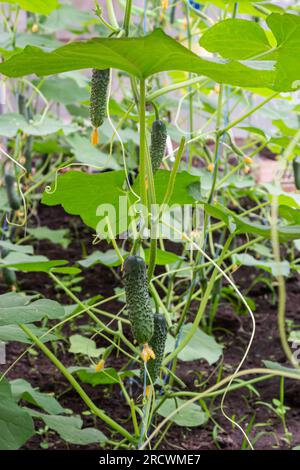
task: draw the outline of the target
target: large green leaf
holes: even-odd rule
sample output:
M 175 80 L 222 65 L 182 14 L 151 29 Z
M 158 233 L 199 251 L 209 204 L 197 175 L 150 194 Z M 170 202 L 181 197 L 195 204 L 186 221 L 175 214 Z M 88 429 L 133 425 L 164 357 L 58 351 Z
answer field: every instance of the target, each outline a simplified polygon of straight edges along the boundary
M 70 234 L 69 229 L 50 229 L 49 227 L 43 226 L 42 227 L 32 228 L 27 228 L 27 232 L 35 238 L 35 239 L 40 240 L 48 240 L 55 244 L 60 244 L 63 248 L 67 248 L 70 242 L 70 240 L 66 237 Z
M 5 378 L 1 378 L 0 385 L 0 450 L 18 450 L 34 433 L 33 420 L 28 413 L 16 404 L 12 396 L 10 386 Z
M 274 276 L 278 276 L 280 275 L 284 276 L 288 276 L 290 272 L 290 266 L 288 261 L 282 261 L 278 263 L 273 260 L 269 261 L 259 260 L 256 259 L 252 256 L 247 253 L 240 253 L 242 254 L 237 254 L 233 256 L 233 262 L 238 265 L 242 265 L 252 267 L 257 267 L 258 269 L 262 269 L 270 273 Z
M 46 15 L 50 13 L 54 10 L 58 8 L 59 3 L 58 0 L 1 0 L 2 4 L 3 2 L 8 3 L 15 4 L 19 6 L 23 9 L 34 13 L 38 13 Z
M 36 115 L 33 120 L 29 124 L 22 115 L 15 113 L 7 113 L 0 116 L 0 135 L 10 138 L 16 135 L 19 130 L 29 135 L 38 136 L 44 136 L 58 132 L 59 130 L 63 130 L 67 135 L 71 132 L 77 132 L 78 126 L 73 124 L 65 125 L 62 121 L 46 116 L 42 118 L 40 115 Z
M 12 292 L 0 295 L 0 308 L 12 307 L 16 307 L 23 306 L 30 302 L 34 297 L 35 296 L 29 296 Z
M 213 337 L 208 335 L 198 328 L 196 332 L 193 336 L 190 341 L 182 350 L 178 355 L 178 358 L 183 361 L 190 361 L 202 359 L 206 360 L 210 365 L 218 361 L 222 353 L 223 346 L 215 341 Z M 168 335 L 166 347 L 166 352 L 172 352 L 175 348 L 175 340 L 172 336 Z M 182 340 L 188 334 L 193 324 L 189 323 L 183 326 L 182 333 Z
M 28 344 L 32 343 L 31 339 L 29 339 L 21 328 L 18 325 L 14 324 L 12 325 L 8 325 L 0 326 L 0 341 L 8 342 L 12 341 L 17 342 Z M 58 337 L 52 334 L 48 334 L 43 338 L 40 337 L 47 332 L 47 328 L 39 328 L 32 324 L 27 325 L 34 334 L 43 342 L 53 341 L 57 341 Z
M 33 247 L 30 245 L 19 245 L 9 242 L 11 241 L 5 240 L 1 240 L 0 243 L 0 247 L 1 247 L 8 251 L 16 251 L 14 252 L 29 254 L 33 254 Z
M 300 84 L 300 17 L 292 14 L 286 14 L 272 13 L 266 20 L 267 24 L 275 37 L 277 43 L 275 48 L 270 44 L 262 27 L 252 21 L 237 19 L 229 19 L 218 23 L 208 30 L 202 37 L 200 41 L 201 45 L 211 52 L 217 52 L 223 57 L 227 59 L 254 59 L 242 63 L 253 67 L 255 62 L 260 62 L 260 68 L 265 62 L 268 69 L 267 62 L 274 61 L 274 72 L 272 88 L 281 91 L 286 91 L 299 88 Z
M 200 406 L 194 403 L 186 405 L 182 410 L 180 410 L 169 419 L 179 426 L 188 427 L 194 427 L 203 425 L 207 420 L 207 415 Z M 158 414 L 166 418 L 167 417 L 178 408 L 186 403 L 185 400 L 179 399 L 170 398 L 165 401 L 162 406 L 158 408 Z
M 101 385 L 106 384 L 114 384 L 119 383 L 119 377 L 117 371 L 113 368 L 106 368 L 99 372 L 94 369 L 90 368 L 78 367 L 72 367 L 68 369 L 72 374 L 76 374 L 83 383 L 87 383 L 93 386 Z
M 8 76 L 16 77 L 35 73 L 40 76 L 49 75 L 67 71 L 88 68 L 97 68 L 101 69 L 109 67 L 120 69 L 139 78 L 146 78 L 152 74 L 164 71 L 181 70 L 207 76 L 219 82 L 245 87 L 266 87 L 281 91 L 289 91 L 299 87 L 300 74 L 299 45 L 299 25 L 300 19 L 297 15 L 273 13 L 267 19 L 267 23 L 277 40 L 277 47 L 272 51 L 262 28 L 254 23 L 236 19 L 226 20 L 225 26 L 221 23 L 216 24 L 204 35 L 202 40 L 207 48 L 225 55 L 230 59 L 254 57 L 263 52 L 271 50 L 258 60 L 247 60 L 242 63 L 235 60 L 225 60 L 201 58 L 158 29 L 146 36 L 138 38 L 103 38 L 74 42 L 50 52 L 46 52 L 34 46 L 29 46 L 0 65 L 0 72 Z M 231 32 L 238 39 L 238 43 L 234 42 L 234 46 Z M 238 49 L 241 41 L 240 54 Z
M 93 428 L 86 428 L 82 429 L 82 419 L 78 416 L 64 416 L 48 415 L 31 410 L 30 409 L 30 414 L 35 418 L 43 420 L 46 425 L 51 429 L 58 433 L 63 440 L 67 442 L 79 445 L 87 445 L 93 443 L 97 443 L 102 444 L 106 441 L 106 437 L 100 430 Z
M 10 382 L 12 394 L 13 398 L 17 401 L 24 400 L 33 405 L 40 407 L 48 413 L 53 414 L 59 414 L 64 412 L 64 409 L 54 397 L 41 392 L 33 388 L 30 383 L 23 379 L 16 379 Z
M 57 302 L 49 299 L 40 299 L 30 303 L 26 302 L 25 304 L 16 306 L 10 302 L 10 297 L 3 295 L 0 297 L 3 301 L 0 308 L 0 326 L 23 323 L 29 323 L 37 321 L 47 317 L 50 319 L 62 318 L 65 314 L 64 308 Z
M 119 205 L 119 197 L 125 194 L 122 188 L 124 181 L 125 175 L 124 171 L 114 171 L 96 174 L 89 174 L 81 172 L 71 171 L 58 177 L 56 190 L 51 193 L 43 193 L 42 203 L 51 206 L 61 204 L 67 213 L 80 216 L 85 224 L 95 229 L 101 217 L 97 215 L 97 209 L 99 205 L 105 204 L 109 204 L 118 211 Z
M 67 71 L 88 68 L 94 68 L 103 69 L 109 67 L 120 69 L 139 78 L 146 78 L 155 73 L 173 70 L 183 70 L 210 77 L 218 82 L 241 86 L 256 87 L 272 87 L 274 80 L 274 71 L 272 65 L 265 62 L 261 64 L 257 63 L 245 65 L 234 61 L 223 61 L 211 59 L 202 59 L 167 35 L 162 30 L 158 29 L 150 34 L 139 38 L 103 38 L 84 41 L 74 42 L 50 52 L 46 52 L 36 47 L 29 46 L 0 65 L 0 72 L 8 76 L 17 77 L 34 73 L 40 76 L 50 75 Z
M 179 256 L 172 252 L 164 250 L 158 249 L 157 248 L 156 257 L 156 264 L 162 266 L 174 263 L 183 259 L 183 258 Z M 145 249 L 144 250 L 144 254 L 146 263 L 148 264 L 150 260 L 150 254 L 151 250 L 147 248 Z
M 97 358 L 101 355 L 104 350 L 104 348 L 96 348 L 96 344 L 94 340 L 91 339 L 78 334 L 70 336 L 70 345 L 69 352 L 73 353 L 74 354 L 82 354 L 90 357 Z
M 74 2 L 71 4 L 61 4 L 59 9 L 56 10 L 51 13 L 43 24 L 43 28 L 48 32 L 56 33 L 60 30 L 77 31 L 82 31 L 83 25 L 95 20 L 92 10 L 88 11 L 82 11 L 75 7 Z
M 89 139 L 80 135 L 76 133 L 67 137 L 66 139 L 72 150 L 77 161 L 84 164 L 89 165 L 95 166 L 102 169 L 110 168 L 114 170 L 121 169 L 119 165 L 113 157 L 109 157 L 109 154 L 106 154 L 98 149 L 97 147 L 92 145 Z M 103 131 L 101 127 L 101 134 Z
M 38 255 L 28 255 L 25 253 L 10 252 L 4 259 L 1 259 L 0 267 L 7 267 L 15 269 L 20 271 L 27 272 L 47 272 L 51 271 L 55 269 L 59 269 L 61 273 L 65 272 L 66 273 L 70 272 L 70 270 L 75 273 L 81 272 L 79 268 L 71 268 L 67 266 L 68 261 L 64 260 L 48 260 L 48 258 L 44 256 Z
M 276 75 L 274 84 L 274 88 L 278 90 L 285 89 L 288 83 L 290 88 L 299 88 L 300 84 L 300 17 L 295 15 L 289 14 L 279 15 L 281 14 L 273 14 L 268 17 L 266 21 L 269 27 L 272 31 L 277 41 L 277 47 L 273 56 L 276 61 Z
M 171 197 L 169 203 L 170 207 L 174 204 L 184 205 L 185 204 L 194 204 L 195 200 L 188 188 L 195 184 L 200 188 L 200 178 L 196 175 L 192 175 L 186 171 L 182 171 L 176 174 L 176 179 L 174 189 Z M 157 204 L 163 204 L 164 199 L 170 176 L 170 172 L 166 170 L 158 170 L 155 174 L 154 179 L 156 198 Z M 138 175 L 133 186 L 135 192 L 139 194 L 140 186 L 140 179 Z
M 115 250 L 111 249 L 104 252 L 102 252 L 98 250 L 93 251 L 91 254 L 84 259 L 77 262 L 83 267 L 88 268 L 94 265 L 95 264 L 102 264 L 106 266 L 113 267 L 119 266 L 121 263 L 120 259 L 116 253 Z M 121 252 L 122 256 L 124 256 L 126 252 L 122 249 Z
M 201 38 L 200 45 L 211 52 L 218 52 L 222 57 L 232 59 L 248 59 L 271 49 L 271 47 L 264 31 L 258 23 L 242 19 L 228 19 L 218 23 L 213 27 L 207 30 Z
M 80 216 L 87 225 L 95 229 L 100 221 L 106 214 L 110 219 L 114 233 L 119 234 L 126 230 L 129 222 L 128 212 L 126 208 L 128 204 L 133 202 L 128 192 L 128 200 L 126 197 L 127 193 L 123 188 L 125 180 L 125 174 L 123 170 L 93 174 L 89 174 L 75 171 L 71 171 L 59 176 L 57 180 L 57 185 L 55 191 L 43 194 L 42 202 L 47 205 L 62 205 L 67 213 Z M 171 205 L 176 204 L 180 205 L 187 204 L 192 204 L 196 201 L 189 193 L 188 189 L 191 184 L 195 183 L 199 183 L 199 177 L 191 175 L 184 171 L 177 174 L 173 194 L 169 203 Z M 158 170 L 154 178 L 156 192 L 157 204 L 162 204 L 170 176 L 170 172 L 166 170 Z M 134 191 L 138 194 L 140 189 L 139 178 L 137 178 L 133 186 Z M 122 212 L 120 208 L 120 196 L 125 196 L 121 202 L 121 206 L 125 205 Z M 115 211 L 115 223 L 112 222 L 112 215 L 110 211 Z M 97 213 L 97 208 L 101 206 L 101 213 Z
M 49 101 L 52 100 L 56 102 L 59 102 L 65 105 L 77 103 L 83 101 L 89 100 L 89 95 L 88 91 L 84 88 L 79 86 L 76 81 L 68 77 L 51 77 L 43 82 L 39 87 L 40 90 L 43 94 Z M 37 87 L 38 83 L 34 82 Z
M 113 267 L 120 266 L 121 262 L 115 250 L 111 249 L 103 253 L 98 250 L 96 250 L 92 253 L 86 258 L 79 261 L 79 264 L 84 267 L 88 268 L 98 263 L 106 266 Z M 156 265 L 165 265 L 174 263 L 177 261 L 182 260 L 182 258 L 174 253 L 165 250 L 157 249 L 156 258 Z M 148 265 L 150 256 L 150 249 L 145 248 L 144 251 L 145 260 Z M 129 254 L 121 249 L 121 253 L 124 258 Z

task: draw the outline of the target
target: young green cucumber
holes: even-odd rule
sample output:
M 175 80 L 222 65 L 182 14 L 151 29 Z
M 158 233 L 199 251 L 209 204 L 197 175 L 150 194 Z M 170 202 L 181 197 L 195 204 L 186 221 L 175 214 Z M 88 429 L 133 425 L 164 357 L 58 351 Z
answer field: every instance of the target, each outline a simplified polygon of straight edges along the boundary
M 159 375 L 161 364 L 163 359 L 167 335 L 167 329 L 166 320 L 164 316 L 159 314 L 154 314 L 154 332 L 149 344 L 153 351 L 155 355 L 155 359 L 150 359 L 147 363 L 147 372 L 148 370 L 147 379 L 147 386 L 152 382 L 154 384 Z M 141 370 L 141 378 L 143 381 L 144 375 L 144 363 L 142 363 Z
M 17 282 L 16 272 L 8 268 L 4 267 L 3 269 L 2 267 L 2 274 L 3 280 L 7 286 L 15 286 Z M 9 253 L 9 250 L 5 249 L 2 249 L 1 252 L 1 258 L 5 258 Z
M 18 210 L 20 208 L 21 202 L 16 187 L 16 181 L 14 176 L 8 173 L 7 173 L 4 178 L 5 182 L 7 197 L 10 208 L 14 210 Z
M 165 154 L 167 137 L 167 131 L 165 123 L 158 119 L 153 122 L 152 126 L 151 137 L 150 155 L 152 167 L 153 174 L 158 170 Z
M 128 256 L 124 263 L 124 279 L 126 299 L 127 307 L 132 329 L 133 335 L 139 344 L 144 344 L 149 342 L 153 334 L 154 328 L 154 316 L 152 311 L 149 293 L 146 266 L 144 260 L 138 256 Z
M 293 165 L 294 179 L 295 185 L 298 190 L 300 189 L 300 156 L 296 156 L 293 161 Z
M 91 86 L 90 109 L 90 114 L 91 122 L 94 128 L 98 128 L 102 125 L 104 121 L 107 116 L 107 107 L 108 91 L 110 76 L 110 69 L 102 69 L 104 70 L 93 69 L 92 74 Z
M 8 286 L 12 286 L 16 285 L 17 281 L 15 271 L 12 270 L 7 268 L 3 268 L 2 275 L 3 275 L 3 279 L 6 285 Z
M 28 136 L 26 142 L 24 146 L 24 152 L 25 162 L 24 166 L 27 171 L 27 173 L 31 173 L 32 171 L 32 161 L 33 141 L 33 136 Z

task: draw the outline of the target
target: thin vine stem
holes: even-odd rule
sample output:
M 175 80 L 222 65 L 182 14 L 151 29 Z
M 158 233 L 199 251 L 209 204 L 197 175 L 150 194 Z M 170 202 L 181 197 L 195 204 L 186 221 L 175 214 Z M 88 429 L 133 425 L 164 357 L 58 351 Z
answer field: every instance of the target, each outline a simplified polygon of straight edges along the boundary
M 129 34 L 130 20 L 131 16 L 132 4 L 132 0 L 126 0 L 125 12 L 124 16 L 123 27 L 125 34 L 126 38 Z

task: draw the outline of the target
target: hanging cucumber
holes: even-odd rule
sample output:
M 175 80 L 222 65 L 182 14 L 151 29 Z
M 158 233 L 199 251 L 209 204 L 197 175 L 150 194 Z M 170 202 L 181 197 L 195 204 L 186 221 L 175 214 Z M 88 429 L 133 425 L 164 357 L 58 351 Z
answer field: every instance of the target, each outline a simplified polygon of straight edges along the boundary
M 153 122 L 152 126 L 151 137 L 150 155 L 152 167 L 153 174 L 158 170 L 165 154 L 167 137 L 167 131 L 165 123 L 158 119 Z
M 150 359 L 147 363 L 147 372 L 148 370 L 147 379 L 147 386 L 152 382 L 154 384 L 159 375 L 161 364 L 163 359 L 167 335 L 167 329 L 166 320 L 164 316 L 159 314 L 154 314 L 154 332 L 149 344 L 153 351 L 155 355 L 155 359 Z M 144 375 L 144 363 L 142 363 L 141 372 L 141 378 L 143 381 Z
M 34 138 L 32 135 L 28 135 L 24 147 L 25 167 L 29 175 L 32 171 L 32 158 L 33 146 Z M 29 120 L 33 119 L 33 116 L 31 108 L 27 108 L 27 119 Z
M 26 106 L 26 98 L 23 94 L 19 94 L 18 97 L 18 106 L 19 112 L 27 121 L 28 119 L 28 110 Z
M 296 156 L 293 161 L 293 167 L 294 179 L 295 185 L 298 190 L 300 189 L 300 156 Z
M 7 286 L 15 286 L 17 282 L 15 271 L 12 270 L 7 268 L 3 268 L 2 272 L 3 278 L 4 281 Z
M 7 197 L 10 208 L 14 210 L 18 210 L 20 207 L 21 203 L 20 198 L 17 191 L 16 184 L 16 180 L 14 176 L 8 173 L 7 173 L 4 178 L 5 182 Z
M 27 171 L 27 173 L 31 173 L 32 169 L 32 160 L 33 140 L 33 136 L 28 136 L 24 146 L 24 151 L 23 151 L 25 159 L 25 165 L 24 165 Z
M 98 143 L 98 134 L 97 129 L 102 125 L 104 121 L 107 116 L 107 108 L 108 92 L 110 77 L 110 69 L 102 69 L 104 70 L 93 69 L 92 72 L 91 88 L 90 105 L 90 117 L 93 128 L 92 140 L 93 144 Z
M 15 271 L 12 270 L 8 268 L 4 267 L 2 270 L 2 274 L 3 280 L 7 286 L 11 286 L 9 287 L 16 285 L 17 281 L 16 275 Z M 6 249 L 2 249 L 1 252 L 1 257 L 3 258 L 8 255 L 9 251 Z
M 149 342 L 153 334 L 154 328 L 154 316 L 151 308 L 150 295 L 149 297 L 146 266 L 144 260 L 138 256 L 128 256 L 125 261 L 124 266 L 124 278 L 126 299 L 129 317 L 131 324 L 133 335 L 139 344 L 144 344 Z

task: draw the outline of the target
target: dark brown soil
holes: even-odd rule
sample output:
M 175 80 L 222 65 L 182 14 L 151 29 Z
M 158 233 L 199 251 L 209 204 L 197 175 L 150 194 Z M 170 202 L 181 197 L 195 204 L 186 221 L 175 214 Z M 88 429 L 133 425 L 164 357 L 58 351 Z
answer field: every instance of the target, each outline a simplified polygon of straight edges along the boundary
M 287 449 L 300 444 L 300 383 L 287 380 L 285 384 L 285 405 L 289 407 L 286 418 L 287 427 L 292 436 L 290 444 L 285 440 L 282 422 L 270 409 L 258 402 L 271 403 L 273 399 L 279 397 L 279 378 L 257 382 L 254 386 L 258 395 L 246 388 L 228 394 L 225 404 L 227 414 L 239 422 L 244 429 L 254 416 L 251 437 L 256 449 Z M 220 397 L 204 401 L 212 417 L 205 426 L 196 428 L 185 428 L 172 425 L 158 449 L 188 449 L 193 450 L 226 449 L 237 450 L 242 448 L 243 437 L 239 429 L 233 427 L 220 413 Z M 280 343 L 277 331 L 276 306 L 271 303 L 272 297 L 270 291 L 263 285 L 258 284 L 250 294 L 256 304 L 255 318 L 257 330 L 253 345 L 243 368 L 263 367 L 263 360 L 271 360 L 287 365 Z M 36 355 L 26 354 L 8 374 L 9 379 L 24 378 L 44 392 L 53 392 L 63 406 L 71 409 L 78 414 L 85 410 L 85 406 L 78 395 L 71 389 L 59 372 L 42 353 Z M 76 217 L 68 217 L 60 208 L 43 208 L 38 215 L 42 225 L 47 225 L 52 228 L 70 228 L 72 239 L 70 246 L 64 250 L 49 242 L 35 242 L 36 254 L 45 254 L 51 259 L 66 259 L 72 261 L 82 258 L 82 243 L 89 254 L 93 249 L 91 232 L 83 226 Z M 237 316 L 229 305 L 222 300 L 214 326 L 217 339 L 225 345 L 224 354 L 223 377 L 233 372 L 241 359 L 246 348 L 251 334 L 251 320 L 246 316 Z M 105 386 L 99 387 L 83 386 L 95 403 L 125 427 L 131 430 L 130 414 L 119 388 L 115 386 Z M 82 290 L 78 295 L 82 299 L 99 294 L 107 296 L 113 294 L 114 287 L 119 286 L 120 282 L 110 269 L 100 265 L 83 271 L 84 279 L 81 283 Z M 63 303 L 71 303 L 64 293 L 56 290 L 46 274 L 37 273 L 27 274 L 18 273 L 19 288 L 23 291 L 37 291 L 50 298 L 57 299 Z M 210 379 L 211 384 L 215 383 L 217 372 L 204 361 L 185 363 L 179 361 L 177 373 L 186 384 L 188 390 L 200 390 L 197 386 L 199 374 Z M 298 322 L 300 310 L 299 293 L 300 281 L 298 277 L 294 277 L 287 282 L 287 318 Z M 49 449 L 70 449 L 83 448 L 65 443 L 54 433 L 48 431 L 47 436 L 34 435 L 25 445 L 24 449 L 39 449 L 42 441 L 47 441 Z M 235 275 L 236 281 L 242 289 L 249 285 L 249 279 L 257 274 L 251 269 L 241 269 Z M 19 343 L 10 343 L 7 348 L 8 366 L 24 351 L 25 347 Z M 74 356 L 67 352 L 67 343 L 61 343 L 57 353 L 60 360 L 67 366 L 74 365 Z M 80 331 L 80 327 L 90 321 L 80 317 L 76 322 L 67 325 L 63 333 L 67 335 Z M 106 364 L 119 369 L 124 363 L 124 359 L 111 356 Z M 85 426 L 94 426 L 95 422 L 93 416 L 83 416 Z M 131 392 L 137 400 L 143 390 L 136 384 Z M 115 301 L 105 308 L 115 313 L 121 306 Z M 107 434 L 104 424 L 97 419 L 97 427 Z M 101 243 L 96 249 L 107 249 L 107 244 Z M 87 449 L 98 449 L 97 445 L 83 447 Z M 0 284 L 0 293 L 5 292 L 5 287 Z M 97 338 L 97 344 L 104 345 L 105 343 Z M 126 334 L 130 335 L 130 331 L 125 329 Z

